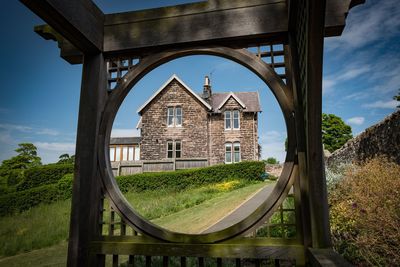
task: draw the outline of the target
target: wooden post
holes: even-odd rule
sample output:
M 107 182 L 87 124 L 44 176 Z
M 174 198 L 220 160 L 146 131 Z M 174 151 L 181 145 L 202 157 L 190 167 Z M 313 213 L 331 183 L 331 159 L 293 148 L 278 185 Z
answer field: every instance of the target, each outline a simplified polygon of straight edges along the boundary
M 307 134 L 307 156 L 309 183 L 310 208 L 311 222 L 312 248 L 327 248 L 331 246 L 329 219 L 324 163 L 322 141 L 322 80 L 323 58 L 324 26 L 326 0 L 309 0 L 309 6 L 308 31 L 309 37 L 307 46 L 308 46 L 307 74 L 308 84 L 306 99 L 307 103 L 307 116 L 306 120 Z
M 93 237 L 101 234 L 100 220 L 101 196 L 101 181 L 98 173 L 97 158 L 97 147 L 99 135 L 98 134 L 101 116 L 104 105 L 107 95 L 105 62 L 102 54 L 90 56 L 85 56 L 84 59 L 79 110 L 78 126 L 74 178 L 69 241 L 67 266 L 104 266 L 104 256 L 93 256 L 89 255 L 89 244 Z

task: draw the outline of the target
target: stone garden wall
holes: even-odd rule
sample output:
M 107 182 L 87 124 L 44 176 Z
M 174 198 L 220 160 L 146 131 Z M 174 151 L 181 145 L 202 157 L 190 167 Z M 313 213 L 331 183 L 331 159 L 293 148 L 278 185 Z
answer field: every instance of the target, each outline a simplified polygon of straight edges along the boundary
M 400 110 L 393 113 L 380 122 L 366 129 L 363 133 L 348 141 L 343 147 L 336 151 L 327 159 L 326 163 L 328 167 L 332 167 L 342 163 L 360 162 L 378 155 L 383 155 L 388 157 L 400 164 Z

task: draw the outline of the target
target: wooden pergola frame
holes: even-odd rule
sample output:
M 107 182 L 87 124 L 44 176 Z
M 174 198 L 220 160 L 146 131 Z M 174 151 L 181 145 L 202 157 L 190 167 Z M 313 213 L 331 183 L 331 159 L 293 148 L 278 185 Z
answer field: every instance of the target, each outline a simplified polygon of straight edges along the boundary
M 46 39 L 56 40 L 61 50 L 61 57 L 72 64 L 83 64 L 83 68 L 78 125 L 68 256 L 68 266 L 104 266 L 105 255 L 128 254 L 230 258 L 294 258 L 299 266 L 308 263 L 319 265 L 328 262 L 341 266 L 346 263 L 331 250 L 328 209 L 321 136 L 323 37 L 340 35 L 345 25 L 345 19 L 350 8 L 365 1 L 360 0 L 210 0 L 198 3 L 123 13 L 105 14 L 90 0 L 65 1 L 61 0 L 19 0 L 49 24 L 35 27 L 35 31 Z M 107 153 L 112 123 L 119 106 L 133 85 L 152 69 L 174 58 L 194 54 L 208 54 L 221 56 L 235 61 L 245 66 L 255 73 L 271 88 L 281 107 L 285 119 L 288 132 L 289 147 L 282 176 L 272 194 L 254 213 L 241 222 L 219 232 L 202 235 L 188 235 L 171 232 L 153 225 L 142 219 L 125 202 L 112 175 Z M 240 238 L 257 226 L 277 209 L 288 193 L 293 184 L 296 196 L 297 229 L 301 237 L 298 242 L 280 242 Z M 108 196 L 114 209 L 133 228 L 142 233 L 141 237 L 102 237 L 99 221 L 101 216 L 104 194 Z M 286 84 L 270 66 L 243 48 L 253 45 L 283 43 L 285 50 Z M 109 91 L 108 60 L 121 57 L 140 57 L 140 62 L 118 81 L 116 88 Z

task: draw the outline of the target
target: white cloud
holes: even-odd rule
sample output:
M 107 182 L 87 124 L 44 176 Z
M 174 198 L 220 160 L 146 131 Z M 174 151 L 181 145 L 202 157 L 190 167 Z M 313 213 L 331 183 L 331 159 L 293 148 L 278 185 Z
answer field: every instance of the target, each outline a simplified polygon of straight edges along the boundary
M 364 123 L 365 119 L 364 117 L 353 117 L 348 119 L 345 121 L 349 124 L 356 125 L 362 125 Z
M 357 48 L 365 46 L 375 41 L 385 39 L 399 34 L 400 30 L 400 8 L 398 4 L 398 0 L 387 0 L 383 1 L 367 1 L 367 3 L 357 8 L 359 11 L 355 12 L 350 11 L 346 22 L 346 26 L 342 36 L 335 38 L 328 38 L 326 42 L 326 46 L 329 51 L 332 50 L 338 51 L 338 53 L 349 52 Z
M 361 64 L 358 61 L 357 64 L 353 64 L 350 66 L 337 72 L 324 77 L 323 82 L 323 93 L 326 94 L 332 92 L 335 86 L 340 83 L 343 82 L 354 79 L 361 75 L 362 75 L 371 71 L 371 67 L 369 65 Z
M 52 129 L 44 128 L 45 129 L 40 129 L 35 132 L 36 134 L 41 135 L 45 135 L 56 136 L 60 134 L 58 131 Z
M 113 128 L 111 133 L 111 137 L 131 137 L 140 136 L 140 132 L 139 130 L 134 128 L 132 129 L 115 129 Z
M 284 145 L 286 137 L 286 133 L 287 132 L 283 133 L 276 131 L 268 131 L 260 134 L 259 141 L 260 144 L 262 149 L 262 159 L 265 159 L 269 157 L 273 157 L 280 161 L 280 162 L 284 162 L 286 155 L 286 153 Z
M 73 143 L 62 143 L 54 142 L 50 143 L 46 142 L 35 142 L 34 145 L 39 149 L 52 151 L 69 152 L 73 152 L 75 149 L 75 144 Z
M 8 130 L 9 131 L 14 130 L 24 132 L 31 132 L 32 130 L 32 128 L 27 126 L 20 125 L 8 124 L 0 124 L 0 129 Z
M 378 101 L 371 103 L 364 104 L 363 107 L 368 108 L 372 108 L 389 109 L 395 109 L 398 104 L 399 103 L 395 100 L 385 101 L 378 100 L 380 101 Z

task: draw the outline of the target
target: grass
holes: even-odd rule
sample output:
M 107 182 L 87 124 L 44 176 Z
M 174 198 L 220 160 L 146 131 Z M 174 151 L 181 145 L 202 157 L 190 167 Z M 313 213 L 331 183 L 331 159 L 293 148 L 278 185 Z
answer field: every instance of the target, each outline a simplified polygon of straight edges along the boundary
M 13 216 L 9 216 L 0 218 L 0 257 L 15 255 L 15 254 L 34 250 L 55 245 L 66 239 L 68 235 L 70 211 L 70 200 L 66 200 L 47 205 L 40 205 L 29 210 Z
M 251 183 L 244 183 L 237 181 L 232 181 L 191 189 L 180 192 L 166 191 L 151 191 L 126 194 L 127 199 L 132 202 L 137 210 L 153 221 L 169 229 L 189 233 L 202 231 L 228 213 L 244 200 L 266 184 L 265 182 Z M 66 242 L 68 234 L 70 209 L 70 199 L 46 205 L 41 205 L 19 214 L 0 218 L 0 266 L 58 266 L 59 258 L 65 258 L 66 252 Z M 7 261 L 12 258 L 15 262 L 24 261 L 24 264 L 10 265 Z M 8 257 L 16 254 L 25 252 L 28 257 Z M 49 249 L 42 249 L 37 258 L 34 250 L 49 247 Z M 39 264 L 41 259 L 48 258 L 45 265 Z M 57 253 L 52 253 L 52 248 L 58 248 Z
M 179 232 L 193 234 L 200 233 L 213 225 L 228 214 L 257 191 L 267 184 L 263 183 L 256 183 L 234 190 L 230 191 L 230 193 L 226 193 L 220 194 L 215 197 L 203 202 L 200 204 L 180 211 L 151 221 L 167 229 Z

